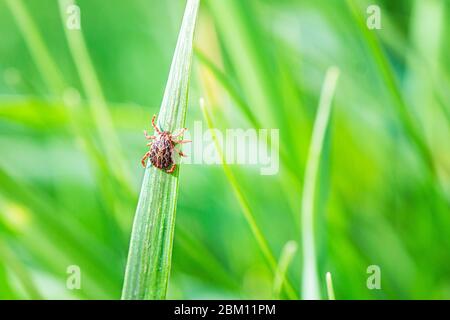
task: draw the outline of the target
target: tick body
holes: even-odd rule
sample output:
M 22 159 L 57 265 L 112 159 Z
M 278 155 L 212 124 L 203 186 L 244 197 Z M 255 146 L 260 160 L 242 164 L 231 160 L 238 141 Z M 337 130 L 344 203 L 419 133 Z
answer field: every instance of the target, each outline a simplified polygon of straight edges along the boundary
M 185 128 L 181 130 L 175 135 L 168 131 L 162 131 L 155 125 L 156 115 L 154 115 L 152 119 L 152 125 L 155 131 L 155 135 L 149 136 L 145 130 L 144 132 L 146 139 L 151 141 L 146 145 L 150 146 L 150 150 L 145 154 L 141 161 L 145 169 L 147 159 L 150 159 L 152 165 L 170 174 L 175 171 L 176 167 L 173 156 L 175 152 L 181 156 L 185 156 L 182 152 L 177 149 L 175 145 L 192 142 L 188 140 L 177 140 L 176 138 L 180 137 L 187 129 Z

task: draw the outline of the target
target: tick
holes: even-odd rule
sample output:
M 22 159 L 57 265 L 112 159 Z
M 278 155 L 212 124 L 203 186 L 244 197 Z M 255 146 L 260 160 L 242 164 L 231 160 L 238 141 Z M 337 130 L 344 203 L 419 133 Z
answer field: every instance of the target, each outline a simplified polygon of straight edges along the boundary
M 154 115 L 151 122 L 156 134 L 152 136 L 148 135 L 147 131 L 144 131 L 145 138 L 150 141 L 147 145 L 150 149 L 143 157 L 141 161 L 144 168 L 146 167 L 146 160 L 150 159 L 152 165 L 168 173 L 173 173 L 176 168 L 176 165 L 173 156 L 175 152 L 184 158 L 186 155 L 175 147 L 177 145 L 192 142 L 189 140 L 177 140 L 176 138 L 182 136 L 187 129 L 185 128 L 181 129 L 178 133 L 174 135 L 171 132 L 162 130 L 155 125 L 156 115 Z

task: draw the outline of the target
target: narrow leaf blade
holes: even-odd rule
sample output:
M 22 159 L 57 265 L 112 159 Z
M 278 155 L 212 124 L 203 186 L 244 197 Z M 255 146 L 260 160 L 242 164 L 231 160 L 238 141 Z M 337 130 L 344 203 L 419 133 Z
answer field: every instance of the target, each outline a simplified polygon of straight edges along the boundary
M 124 283 L 122 299 L 164 299 L 166 295 L 171 265 L 172 250 L 174 233 L 176 204 L 178 192 L 178 170 L 173 174 L 168 174 L 154 167 L 147 166 L 144 177 L 134 222 Z M 158 124 L 164 131 L 171 131 L 184 127 L 187 107 L 189 78 L 192 53 L 192 45 L 196 18 L 200 0 L 188 0 L 171 68 L 167 85 L 158 120 Z

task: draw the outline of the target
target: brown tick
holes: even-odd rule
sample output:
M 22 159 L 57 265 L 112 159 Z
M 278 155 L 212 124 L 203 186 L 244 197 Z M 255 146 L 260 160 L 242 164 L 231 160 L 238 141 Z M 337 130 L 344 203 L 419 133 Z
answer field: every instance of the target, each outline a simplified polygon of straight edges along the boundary
M 187 129 L 185 128 L 181 129 L 180 132 L 174 135 L 168 131 L 163 131 L 158 128 L 155 123 L 156 115 L 154 115 L 152 119 L 152 125 L 155 131 L 155 135 L 153 136 L 148 135 L 147 131 L 144 131 L 145 138 L 148 140 L 152 140 L 146 146 L 150 146 L 150 150 L 144 156 L 141 161 L 142 165 L 146 168 L 146 160 L 149 158 L 153 166 L 172 174 L 176 168 L 173 156 L 174 152 L 177 152 L 180 156 L 185 157 L 186 155 L 174 147 L 179 144 L 189 143 L 189 140 L 175 140 L 174 138 L 181 137 Z

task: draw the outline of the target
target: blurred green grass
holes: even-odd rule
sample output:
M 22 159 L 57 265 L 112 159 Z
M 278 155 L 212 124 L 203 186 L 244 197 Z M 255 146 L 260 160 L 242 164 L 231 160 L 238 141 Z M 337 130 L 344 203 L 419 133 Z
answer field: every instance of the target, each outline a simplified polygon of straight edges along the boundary
M 450 67 L 447 17 L 450 11 L 448 0 L 376 1 L 382 8 L 382 31 L 364 31 L 345 1 L 257 0 L 204 0 L 196 40 L 198 56 L 195 60 L 187 127 L 202 118 L 197 100 L 206 97 L 218 128 L 280 128 L 281 172 L 275 176 L 262 176 L 252 167 L 231 166 L 272 252 L 278 257 L 288 240 L 300 241 L 300 214 L 304 169 L 324 74 L 329 66 L 339 66 L 341 73 L 330 124 L 329 143 L 315 211 L 318 269 L 322 294 L 326 292 L 325 273 L 331 270 L 336 299 L 450 298 L 450 143 L 450 94 Z M 56 0 L 22 0 L 66 86 L 79 91 L 79 101 L 73 90 L 57 92 L 50 87 L 5 1 L 0 0 L 0 214 L 0 298 L 49 298 L 116 299 L 120 297 L 129 238 L 142 172 L 139 161 L 146 147 L 141 130 L 149 128 L 150 116 L 160 107 L 185 1 L 119 1 L 81 0 L 82 32 L 111 117 L 113 126 L 130 180 L 126 183 L 116 175 L 116 159 L 109 159 L 90 110 L 92 102 L 83 84 L 67 43 Z M 172 274 L 168 291 L 171 298 L 271 298 L 274 279 L 242 215 L 221 166 L 184 165 L 181 172 Z M 75 264 L 82 270 L 82 290 L 66 290 L 66 267 Z M 429 153 L 432 163 L 428 163 L 398 108 L 398 98 L 405 104 L 412 126 Z M 366 268 L 375 263 L 382 271 L 382 290 L 368 290 Z M 299 291 L 302 262 L 298 251 L 288 269 L 288 276 Z M 355 8 L 365 20 L 365 9 L 371 2 L 356 0 Z

